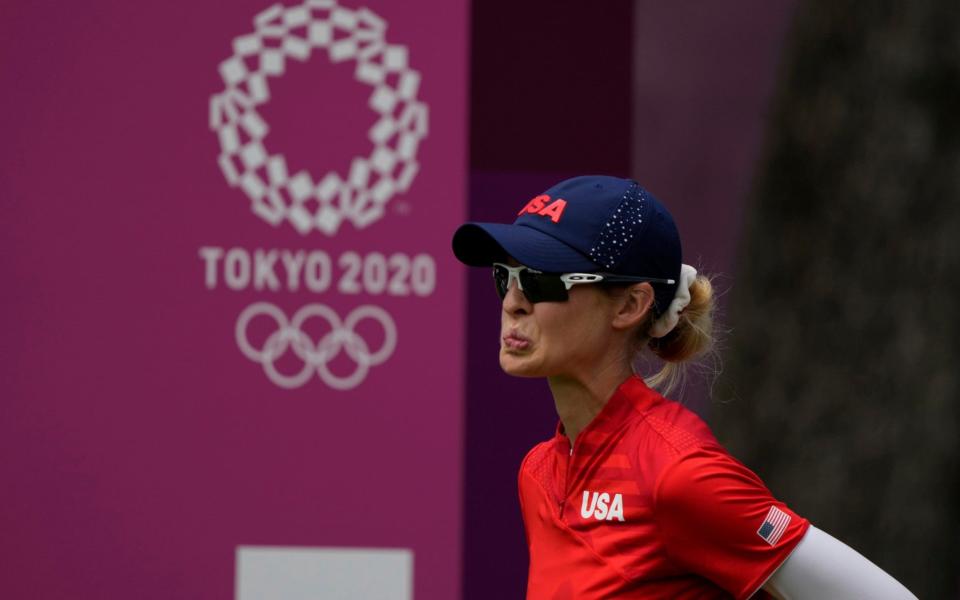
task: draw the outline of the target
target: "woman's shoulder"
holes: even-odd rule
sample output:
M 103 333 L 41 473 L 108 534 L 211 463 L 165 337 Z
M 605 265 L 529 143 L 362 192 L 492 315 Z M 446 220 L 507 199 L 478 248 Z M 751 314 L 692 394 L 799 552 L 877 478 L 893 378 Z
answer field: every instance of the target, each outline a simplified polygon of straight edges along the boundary
M 720 447 L 709 427 L 701 417 L 680 402 L 666 398 L 656 389 L 649 386 L 640 376 L 635 375 L 623 383 L 619 390 L 632 408 L 627 419 L 630 425 L 626 439 L 648 450 L 659 449 L 669 454 L 678 455 L 684 454 L 691 450 L 706 447 Z
M 544 467 L 553 454 L 557 452 L 556 444 L 556 440 L 553 438 L 541 442 L 537 444 L 527 452 L 522 461 L 520 469 L 521 473 L 525 471 L 536 471 Z
M 715 455 L 726 455 L 727 451 L 720 445 L 710 428 L 695 412 L 675 401 L 660 397 L 659 401 L 651 403 L 633 420 L 629 428 L 625 431 L 620 444 L 620 450 L 632 456 L 634 465 L 641 471 L 643 476 L 652 481 L 657 480 L 662 472 L 688 457 L 706 452 Z
M 679 402 L 660 397 L 658 402 L 651 403 L 634 423 L 634 440 L 648 447 L 661 447 L 665 451 L 676 456 L 680 456 L 699 449 L 722 449 L 710 428 L 700 416 Z

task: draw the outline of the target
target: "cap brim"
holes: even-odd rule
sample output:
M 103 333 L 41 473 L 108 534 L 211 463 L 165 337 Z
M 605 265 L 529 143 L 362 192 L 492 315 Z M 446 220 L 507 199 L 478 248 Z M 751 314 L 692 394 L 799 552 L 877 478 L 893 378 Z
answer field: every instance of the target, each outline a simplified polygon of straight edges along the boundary
M 595 271 L 599 268 L 580 252 L 560 241 L 536 229 L 525 225 L 471 222 L 463 225 L 456 231 L 453 240 L 453 252 L 459 260 L 468 266 L 489 266 L 495 262 L 505 262 L 510 256 L 525 266 L 547 272 L 570 272 Z

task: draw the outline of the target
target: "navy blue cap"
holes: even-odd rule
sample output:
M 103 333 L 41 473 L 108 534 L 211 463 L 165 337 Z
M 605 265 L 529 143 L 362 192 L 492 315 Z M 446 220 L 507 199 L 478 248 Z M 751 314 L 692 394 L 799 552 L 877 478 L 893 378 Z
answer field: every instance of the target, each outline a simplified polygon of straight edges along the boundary
M 605 272 L 614 274 L 679 280 L 682 252 L 679 235 L 672 216 L 658 200 L 633 180 L 604 176 L 580 176 L 560 182 L 524 205 L 513 224 L 469 222 L 459 227 L 453 238 L 453 251 L 460 261 L 470 266 L 488 266 L 495 262 L 504 262 L 510 255 L 523 265 L 542 271 L 556 273 L 583 272 Z M 665 308 L 672 299 L 676 289 L 675 285 L 655 285 L 657 309 Z

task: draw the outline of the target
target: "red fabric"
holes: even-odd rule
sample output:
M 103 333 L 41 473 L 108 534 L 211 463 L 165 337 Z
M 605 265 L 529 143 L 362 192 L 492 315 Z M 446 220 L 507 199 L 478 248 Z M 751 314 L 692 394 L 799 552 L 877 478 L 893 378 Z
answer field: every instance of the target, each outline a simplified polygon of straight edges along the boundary
M 727 454 L 703 422 L 690 411 L 650 390 L 639 377 L 632 377 L 622 384 L 601 412 L 578 436 L 573 454 L 561 429 L 553 439 L 537 446 L 526 456 L 519 474 L 520 499 L 530 553 L 528 600 L 548 600 L 608 598 L 748 598 L 788 556 L 806 531 L 809 523 L 775 500 L 755 474 Z M 790 522 L 774 546 L 758 533 L 772 505 L 790 515 Z

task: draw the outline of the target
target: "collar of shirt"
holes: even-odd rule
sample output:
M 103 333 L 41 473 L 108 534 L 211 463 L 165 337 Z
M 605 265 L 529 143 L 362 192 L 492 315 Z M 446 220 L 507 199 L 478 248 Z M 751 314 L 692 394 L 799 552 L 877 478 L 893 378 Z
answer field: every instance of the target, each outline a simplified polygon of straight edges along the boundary
M 558 423 L 553 442 L 565 487 L 568 490 L 578 485 L 579 481 L 587 477 L 599 455 L 603 454 L 604 449 L 618 440 L 620 432 L 630 423 L 652 407 L 664 400 L 657 392 L 648 387 L 640 376 L 634 374 L 619 385 L 598 415 L 580 432 L 572 449 L 561 422 Z

